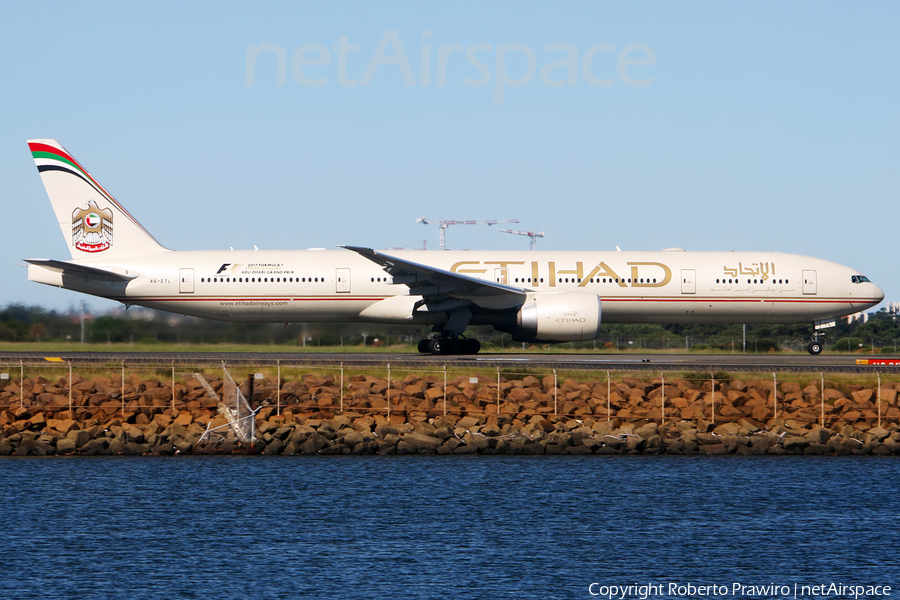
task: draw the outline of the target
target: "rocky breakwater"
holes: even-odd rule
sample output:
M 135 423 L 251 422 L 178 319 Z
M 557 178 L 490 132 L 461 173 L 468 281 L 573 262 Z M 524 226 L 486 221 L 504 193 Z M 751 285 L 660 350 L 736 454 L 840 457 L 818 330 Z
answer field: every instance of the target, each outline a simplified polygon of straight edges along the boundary
M 851 454 L 900 455 L 900 433 L 897 386 L 868 387 L 827 382 L 823 398 L 817 385 L 791 381 L 703 381 L 624 378 L 614 382 L 565 380 L 554 386 L 554 377 L 527 377 L 498 382 L 483 378 L 457 377 L 444 386 L 442 378 L 411 376 L 391 382 L 372 376 L 354 376 L 343 389 L 330 377 L 306 376 L 292 381 L 267 381 L 256 389 L 254 406 L 264 405 L 257 414 L 253 447 L 232 435 L 218 398 L 211 396 L 198 381 L 190 378 L 175 385 L 130 376 L 125 386 L 102 377 L 73 381 L 71 410 L 67 381 L 27 380 L 9 385 L 0 395 L 0 455 L 255 453 L 270 455 L 410 454 Z M 220 393 L 224 383 L 211 379 L 212 390 Z M 218 434 L 201 439 L 205 431 L 219 427 Z

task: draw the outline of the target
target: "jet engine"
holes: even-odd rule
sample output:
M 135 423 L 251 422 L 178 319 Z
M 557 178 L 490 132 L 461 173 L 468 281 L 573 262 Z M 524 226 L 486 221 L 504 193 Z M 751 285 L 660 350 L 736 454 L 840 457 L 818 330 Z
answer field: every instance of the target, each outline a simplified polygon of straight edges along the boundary
M 560 292 L 535 295 L 521 307 L 517 315 L 518 337 L 528 338 L 524 341 L 560 342 L 569 341 L 583 341 L 597 339 L 601 322 L 601 298 L 595 294 L 583 292 Z

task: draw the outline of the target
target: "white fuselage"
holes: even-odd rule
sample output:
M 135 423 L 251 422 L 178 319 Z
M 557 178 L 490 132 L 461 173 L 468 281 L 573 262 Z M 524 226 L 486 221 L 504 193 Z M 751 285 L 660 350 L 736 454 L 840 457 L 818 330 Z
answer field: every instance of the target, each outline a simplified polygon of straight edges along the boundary
M 392 256 L 467 276 L 525 289 L 530 298 L 553 292 L 578 291 L 600 296 L 604 323 L 789 323 L 825 320 L 861 311 L 880 302 L 884 295 L 874 283 L 858 279 L 859 271 L 835 263 L 805 256 L 767 252 L 708 252 L 450 251 L 396 251 Z M 56 273 L 30 265 L 28 279 L 137 305 L 189 315 L 231 321 L 282 322 L 347 322 L 368 321 L 439 324 L 447 315 L 410 314 L 412 302 L 394 297 L 410 295 L 408 286 L 393 282 L 380 266 L 349 250 L 307 250 L 299 251 L 166 251 L 144 255 L 73 261 L 136 277 L 128 282 L 107 282 Z M 477 315 L 472 323 L 491 323 L 490 318 Z M 395 298 L 381 308 L 374 305 Z

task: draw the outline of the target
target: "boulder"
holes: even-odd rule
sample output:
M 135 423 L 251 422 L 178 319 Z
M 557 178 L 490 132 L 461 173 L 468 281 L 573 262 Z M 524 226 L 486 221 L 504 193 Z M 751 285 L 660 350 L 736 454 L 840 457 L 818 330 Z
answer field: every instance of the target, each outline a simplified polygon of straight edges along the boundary
M 88 441 L 79 448 L 80 453 L 88 455 L 108 454 L 108 442 L 106 438 L 96 438 Z
M 826 444 L 833 434 L 833 432 L 829 429 L 818 426 L 814 426 L 813 430 L 804 436 L 811 444 Z
M 83 430 L 71 430 L 67 433 L 66 438 L 73 441 L 77 449 L 80 449 L 91 440 L 91 436 L 90 432 Z
M 286 445 L 282 440 L 275 438 L 271 442 L 267 443 L 265 447 L 262 452 L 265 455 L 273 455 L 280 454 Z
M 732 435 L 738 435 L 742 427 L 737 423 L 726 423 L 721 425 L 720 425 L 713 430 L 715 433 L 721 436 Z
M 781 444 L 785 451 L 789 453 L 801 453 L 810 445 L 810 441 L 801 436 L 790 436 L 785 438 Z
M 341 442 L 346 446 L 352 449 L 357 445 L 366 442 L 372 437 L 370 433 L 368 436 L 361 432 L 354 430 L 345 434 Z
M 130 455 L 138 455 L 149 454 L 151 450 L 149 444 L 143 443 L 131 442 L 127 442 L 122 453 Z
M 310 435 L 306 441 L 300 446 L 301 453 L 306 455 L 317 454 L 321 450 L 328 445 L 328 441 L 317 432 Z
M 807 455 L 824 455 L 831 454 L 831 447 L 825 444 L 817 443 L 812 443 L 804 449 L 803 453 Z
M 645 444 L 645 440 L 639 437 L 631 436 L 631 435 L 626 438 L 625 443 L 625 448 L 626 452 L 637 453 L 641 452 L 644 448 Z
M 654 436 L 658 436 L 659 432 L 658 423 L 652 422 L 644 425 L 634 430 L 634 434 L 645 440 L 646 440 Z
M 890 435 L 890 432 L 882 427 L 877 426 L 872 428 L 868 432 L 868 434 L 872 435 L 877 442 L 881 442 Z
M 872 400 L 875 395 L 874 390 L 866 388 L 856 391 L 851 392 L 851 396 L 855 401 L 856 403 L 861 405 L 867 403 Z
M 726 447 L 724 443 L 718 443 L 716 444 L 703 444 L 699 446 L 700 452 L 712 455 L 722 455 L 727 454 Z
M 773 445 L 773 439 L 768 436 L 753 436 L 751 439 L 751 453 L 759 455 L 767 454 Z
M 467 416 L 462 418 L 458 421 L 457 426 L 461 427 L 468 430 L 480 425 L 484 422 L 484 417 Z

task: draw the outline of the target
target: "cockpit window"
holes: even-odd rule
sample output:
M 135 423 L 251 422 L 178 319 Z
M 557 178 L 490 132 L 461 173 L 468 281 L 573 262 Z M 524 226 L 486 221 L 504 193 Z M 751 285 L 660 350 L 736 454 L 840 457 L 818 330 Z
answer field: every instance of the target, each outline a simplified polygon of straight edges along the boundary
M 852 283 L 859 283 L 870 282 L 870 281 L 866 276 L 860 275 L 852 275 L 851 278 Z

